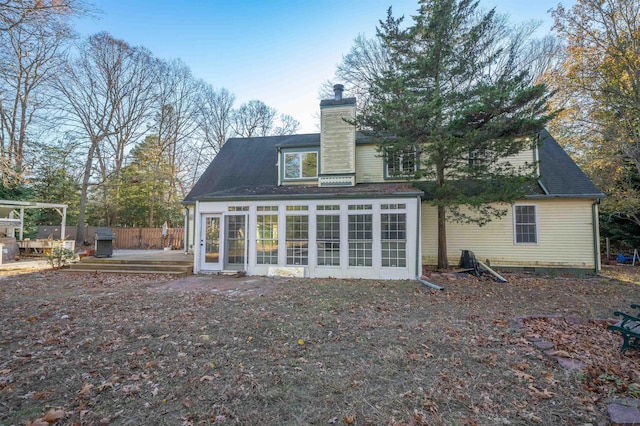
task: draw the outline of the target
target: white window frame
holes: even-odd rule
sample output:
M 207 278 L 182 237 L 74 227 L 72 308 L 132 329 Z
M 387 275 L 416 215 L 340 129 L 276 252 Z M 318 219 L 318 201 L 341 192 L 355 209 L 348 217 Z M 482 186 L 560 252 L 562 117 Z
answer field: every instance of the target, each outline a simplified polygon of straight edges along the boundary
M 318 165 L 319 155 L 317 151 L 297 151 L 295 152 L 282 152 L 283 169 L 283 173 L 282 175 L 284 180 L 301 180 L 318 179 Z M 316 174 L 313 176 L 303 176 L 303 166 L 304 162 L 303 157 L 310 154 L 316 155 Z M 297 156 L 299 164 L 298 173 L 298 177 L 291 177 L 287 176 L 287 156 Z
M 381 267 L 385 268 L 402 267 L 406 267 L 407 257 L 407 211 L 387 210 L 382 209 L 380 216 L 381 238 L 380 236 L 381 254 Z M 386 215 L 390 217 L 394 215 L 397 219 L 386 222 L 382 219 Z M 396 229 L 384 229 L 384 224 L 392 226 L 396 225 Z M 404 225 L 404 229 L 400 229 L 400 224 Z M 404 253 L 404 256 L 399 256 L 400 253 Z M 388 238 L 384 238 L 386 232 Z M 398 220 L 402 216 L 402 221 Z M 391 238 L 394 234 L 396 238 Z M 399 237 L 402 233 L 403 238 Z
M 472 149 L 469 153 L 469 166 L 472 168 L 477 168 L 482 167 L 488 164 L 488 158 L 487 160 L 488 153 L 488 149 L 484 148 L 478 148 Z
M 537 245 L 539 242 L 539 235 L 538 212 L 537 205 L 533 204 L 517 204 L 513 206 L 513 221 L 514 243 L 516 245 Z M 535 225 L 535 242 L 522 242 L 518 241 L 517 225 Z M 520 207 L 533 207 L 534 209 L 535 223 L 525 223 L 519 224 L 517 221 L 517 209 Z
M 341 241 L 341 226 L 342 218 L 340 210 L 317 210 L 315 228 L 317 250 L 316 253 L 315 265 L 320 268 L 327 267 L 340 267 L 341 263 L 341 255 L 340 255 L 342 246 Z M 338 238 L 326 238 L 327 231 L 323 229 L 323 234 L 319 234 L 320 230 L 319 224 L 321 223 L 320 217 L 337 217 L 338 233 Z M 329 250 L 332 254 L 327 257 L 325 250 L 328 249 L 321 250 L 319 246 L 320 243 L 329 244 Z M 338 252 L 337 258 L 334 263 L 335 250 Z M 327 263 L 325 262 L 330 259 L 332 263 Z M 321 262 L 321 258 L 325 261 L 322 265 Z
M 387 179 L 400 178 L 410 176 L 414 174 L 418 169 L 419 156 L 417 149 L 411 148 L 405 151 L 398 151 L 394 153 L 387 152 L 385 160 L 385 176 Z M 404 157 L 409 155 L 413 157 L 413 170 L 404 170 Z M 399 170 L 397 174 L 390 172 L 390 166 L 397 157 Z

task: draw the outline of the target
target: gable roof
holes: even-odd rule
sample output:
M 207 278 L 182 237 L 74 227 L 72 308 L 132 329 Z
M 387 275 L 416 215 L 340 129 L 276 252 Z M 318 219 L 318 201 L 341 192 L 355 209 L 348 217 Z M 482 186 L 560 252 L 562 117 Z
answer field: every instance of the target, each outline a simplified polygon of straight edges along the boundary
M 540 169 L 540 177 L 539 181 L 544 192 L 544 196 L 561 197 L 602 198 L 605 196 L 590 180 L 552 136 L 545 129 L 539 134 L 541 142 L 539 149 Z
M 332 188 L 322 188 L 315 185 L 296 185 L 278 186 L 278 148 L 320 146 L 320 133 L 309 134 L 243 138 L 232 138 L 227 141 L 193 188 L 185 198 L 183 203 L 192 203 L 199 199 L 213 199 L 248 198 L 255 197 L 264 198 L 293 197 L 299 198 L 332 197 L 376 196 L 421 195 L 421 191 L 408 182 L 402 183 L 359 184 L 354 187 Z M 542 192 L 531 194 L 530 197 L 562 197 L 601 198 L 605 196 L 595 186 L 549 133 L 545 130 L 539 134 L 542 142 L 539 151 L 541 176 L 539 180 Z M 356 145 L 370 143 L 367 137 L 358 132 L 356 136 Z

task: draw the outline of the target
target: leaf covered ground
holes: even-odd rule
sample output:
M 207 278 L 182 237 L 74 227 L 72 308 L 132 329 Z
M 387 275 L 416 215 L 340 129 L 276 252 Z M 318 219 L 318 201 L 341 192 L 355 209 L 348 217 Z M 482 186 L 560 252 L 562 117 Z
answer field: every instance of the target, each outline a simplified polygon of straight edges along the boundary
M 76 274 L 53 271 L 0 277 L 0 425 L 276 424 L 443 425 L 595 424 L 607 421 L 606 405 L 618 396 L 631 397 L 640 395 L 640 351 L 630 349 L 625 357 L 619 354 L 620 336 L 607 330 L 605 322 L 592 319 L 613 319 L 613 312 L 640 302 L 636 270 L 627 268 L 624 280 L 600 277 L 580 278 L 503 273 L 509 284 L 468 276 L 432 275 L 431 280 L 446 287 L 444 291 L 432 290 L 415 281 L 318 280 L 298 279 L 265 280 L 265 292 L 243 291 L 247 278 L 198 277 L 199 286 L 182 285 L 163 275 L 143 276 Z M 550 341 L 555 352 L 584 363 L 580 370 L 567 370 L 532 344 L 535 339 Z M 514 317 L 529 316 L 517 330 L 509 326 Z M 252 277 L 252 289 L 261 283 Z

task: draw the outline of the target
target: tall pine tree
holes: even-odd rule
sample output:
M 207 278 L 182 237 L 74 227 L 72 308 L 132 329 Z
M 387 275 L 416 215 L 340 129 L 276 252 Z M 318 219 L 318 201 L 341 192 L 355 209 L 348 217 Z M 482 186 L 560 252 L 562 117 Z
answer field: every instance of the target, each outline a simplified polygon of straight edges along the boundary
M 527 183 L 533 179 L 534 167 L 516 167 L 503 159 L 532 147 L 537 134 L 552 117 L 545 107 L 550 94 L 545 85 L 533 84 L 526 69 L 520 69 L 515 45 L 509 43 L 504 22 L 493 10 L 482 14 L 478 9 L 478 2 L 470 0 L 422 0 L 412 25 L 402 27 L 403 18 L 394 18 L 390 8 L 386 21 L 381 21 L 378 36 L 391 52 L 389 70 L 373 81 L 369 101 L 357 119 L 358 125 L 377 140 L 379 150 L 389 164 L 399 164 L 397 159 L 400 154 L 408 166 L 407 156 L 417 155 L 418 167 L 410 168 L 410 178 L 420 179 L 418 185 L 438 211 L 438 268 L 447 268 L 446 220 L 452 220 L 483 225 L 493 218 L 506 215 L 506 208 L 500 208 L 500 203 L 510 203 L 526 194 Z M 406 176 L 408 167 L 400 168 L 402 176 Z

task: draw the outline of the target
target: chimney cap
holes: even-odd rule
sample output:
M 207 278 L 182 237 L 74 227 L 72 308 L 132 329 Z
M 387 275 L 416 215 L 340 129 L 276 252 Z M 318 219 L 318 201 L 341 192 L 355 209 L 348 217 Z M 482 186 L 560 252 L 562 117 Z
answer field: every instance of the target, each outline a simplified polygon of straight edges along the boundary
M 340 84 L 335 84 L 333 87 L 335 96 L 335 100 L 341 100 L 342 98 L 342 94 L 344 89 L 344 85 Z

